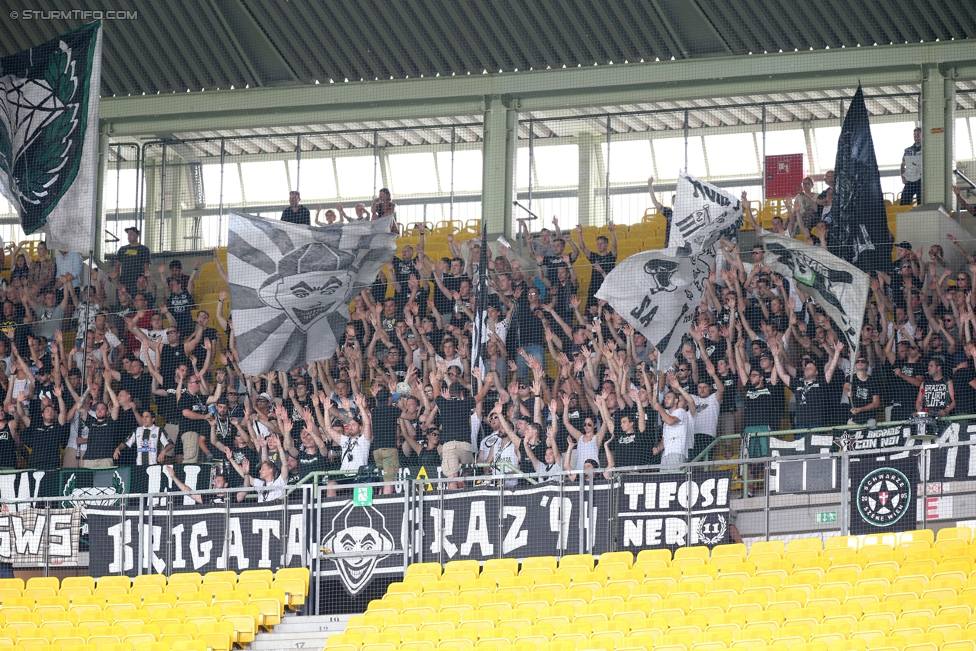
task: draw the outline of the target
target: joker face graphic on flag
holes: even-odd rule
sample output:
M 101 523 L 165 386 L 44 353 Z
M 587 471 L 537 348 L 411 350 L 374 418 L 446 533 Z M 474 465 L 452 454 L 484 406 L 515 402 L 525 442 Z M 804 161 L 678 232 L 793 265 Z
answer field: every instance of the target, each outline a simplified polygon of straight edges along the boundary
M 324 316 L 348 304 L 355 273 L 349 269 L 354 257 L 347 253 L 335 251 L 325 244 L 316 242 L 305 245 L 287 254 L 278 262 L 277 273 L 265 280 L 258 293 L 261 299 L 267 306 L 282 310 L 297 327 L 305 332 Z

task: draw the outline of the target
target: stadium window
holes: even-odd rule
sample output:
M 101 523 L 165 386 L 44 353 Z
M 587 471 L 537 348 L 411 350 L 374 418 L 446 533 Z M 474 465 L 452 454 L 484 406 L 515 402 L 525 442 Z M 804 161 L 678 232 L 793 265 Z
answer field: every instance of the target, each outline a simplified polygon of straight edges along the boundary
M 296 182 L 300 180 L 300 188 L 303 201 L 313 201 L 317 199 L 334 199 L 339 195 L 336 188 L 334 164 L 332 158 L 303 158 L 301 162 L 300 171 L 296 160 L 288 160 L 289 177 L 291 188 L 296 188 Z
M 651 141 L 654 153 L 656 172 L 656 180 L 676 180 L 679 170 L 683 169 L 685 157 L 683 137 L 673 137 L 671 138 L 656 138 Z
M 456 150 L 454 156 L 454 189 L 456 193 L 480 192 L 482 188 L 483 159 L 481 150 Z M 450 193 L 450 174 L 451 154 L 448 150 L 436 153 L 442 193 Z M 527 150 L 526 152 L 526 167 L 527 165 Z M 519 159 L 519 165 L 523 164 Z M 523 170 L 519 169 L 520 175 Z
M 136 192 L 137 174 L 135 169 L 114 170 L 111 166 L 106 170 L 103 200 L 104 210 L 107 215 L 113 215 L 116 207 L 122 210 L 131 210 L 135 207 L 136 199 Z
M 261 161 L 241 163 L 241 174 L 245 190 L 245 199 L 248 204 L 276 202 L 286 204 L 289 192 L 285 161 Z
M 555 145 L 553 146 L 538 146 L 534 147 L 535 166 L 538 187 L 574 187 L 578 186 L 579 172 L 578 145 Z
M 834 168 L 836 159 L 837 146 L 841 128 L 840 126 L 832 126 L 830 127 L 822 127 L 814 129 L 813 133 L 815 156 L 817 164 L 818 172 L 821 173 Z
M 519 190 L 527 189 L 529 185 L 530 173 L 530 169 L 529 148 L 526 140 L 524 145 L 520 144 L 516 153 L 516 185 Z M 533 177 L 533 187 L 538 186 L 538 180 Z
M 224 206 L 243 203 L 242 191 L 238 163 L 228 163 L 224 165 L 223 186 L 223 202 Z M 205 197 L 208 205 L 219 206 L 221 198 L 221 164 L 207 164 L 202 166 L 202 171 Z
M 646 139 L 611 142 L 610 147 L 610 184 L 624 184 L 645 183 L 653 168 L 653 162 L 651 154 L 650 141 Z M 601 153 L 606 163 L 607 157 L 607 143 L 601 143 Z
M 970 127 L 972 118 L 957 118 L 955 124 L 955 155 L 957 160 L 969 160 L 974 157 Z
M 900 167 L 904 149 L 913 143 L 914 122 L 902 122 L 871 124 L 871 130 L 877 162 L 880 168 Z
M 704 137 L 705 145 L 708 156 L 709 176 L 716 177 L 740 176 L 748 174 L 754 175 L 759 173 L 758 163 L 755 146 L 755 139 L 752 133 L 731 133 L 733 134 L 709 135 Z M 691 158 L 691 147 L 689 147 L 689 158 Z
M 351 156 L 349 157 L 337 157 L 335 161 L 339 185 L 338 189 L 340 197 L 347 198 L 372 197 L 374 189 L 374 156 Z
M 449 191 L 450 160 L 447 166 L 440 169 L 441 178 L 440 182 L 441 188 L 438 188 L 438 175 L 435 166 L 433 154 L 428 152 L 419 153 L 389 154 L 388 159 L 391 179 L 390 184 L 392 192 L 396 195 L 432 194 L 441 191 Z

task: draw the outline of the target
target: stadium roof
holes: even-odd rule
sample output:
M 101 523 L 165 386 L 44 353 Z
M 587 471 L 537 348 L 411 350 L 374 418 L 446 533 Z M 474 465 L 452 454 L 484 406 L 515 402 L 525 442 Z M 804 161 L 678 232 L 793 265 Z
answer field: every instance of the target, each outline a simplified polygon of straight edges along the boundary
M 291 0 L 211 0 L 207 2 L 130 0 L 124 3 L 125 19 L 105 20 L 102 96 L 121 96 L 237 88 L 319 84 L 441 76 L 495 74 L 531 70 L 584 67 L 800 50 L 817 50 L 967 39 L 976 37 L 976 5 L 970 0 L 817 0 L 799 3 L 788 0 L 463 0 Z M 22 1 L 0 0 L 4 16 L 16 16 L 0 34 L 0 55 L 6 55 L 44 42 L 93 19 L 79 12 L 105 9 L 91 0 L 78 0 L 66 14 L 44 14 L 42 9 L 25 19 Z

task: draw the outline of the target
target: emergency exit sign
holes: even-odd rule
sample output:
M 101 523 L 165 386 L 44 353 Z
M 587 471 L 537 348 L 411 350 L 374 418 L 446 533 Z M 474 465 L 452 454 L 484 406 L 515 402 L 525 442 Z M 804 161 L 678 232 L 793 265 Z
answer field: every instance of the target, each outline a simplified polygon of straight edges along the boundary
M 837 511 L 825 511 L 823 512 L 817 512 L 815 515 L 815 522 L 818 524 L 833 523 L 837 522 Z
M 363 487 L 356 487 L 353 491 L 353 506 L 368 506 L 372 504 L 373 496 L 373 490 L 371 486 L 367 486 Z

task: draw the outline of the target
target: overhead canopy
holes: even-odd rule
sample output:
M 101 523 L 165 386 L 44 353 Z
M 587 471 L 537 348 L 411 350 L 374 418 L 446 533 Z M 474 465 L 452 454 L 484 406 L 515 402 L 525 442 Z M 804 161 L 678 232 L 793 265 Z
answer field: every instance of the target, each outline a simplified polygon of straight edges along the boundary
M 345 3 L 338 0 L 213 0 L 209 2 L 129 0 L 113 19 L 106 20 L 102 88 L 103 97 L 254 87 L 460 75 L 596 66 L 804 50 L 815 50 L 966 39 L 976 37 L 976 5 L 969 0 L 823 0 L 799 3 L 788 0 L 561 0 L 467 0 L 365 0 Z M 22 1 L 0 0 L 3 16 L 19 15 L 0 34 L 0 57 L 45 42 L 98 16 L 71 10 L 52 16 L 38 12 L 25 21 Z

